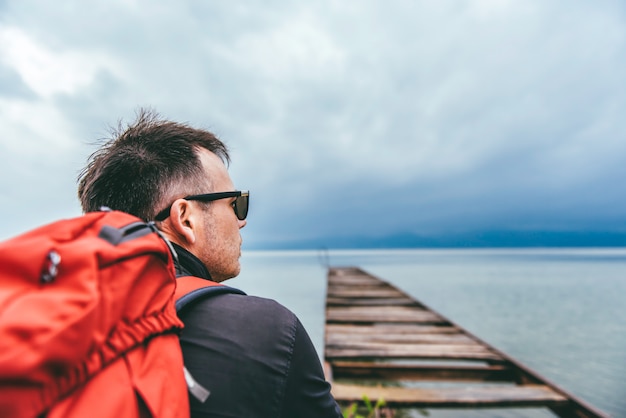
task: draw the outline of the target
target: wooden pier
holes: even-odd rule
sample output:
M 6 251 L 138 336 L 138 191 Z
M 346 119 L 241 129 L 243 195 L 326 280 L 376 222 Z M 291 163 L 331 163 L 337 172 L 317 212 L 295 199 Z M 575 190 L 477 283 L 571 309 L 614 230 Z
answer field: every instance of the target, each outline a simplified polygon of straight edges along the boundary
M 429 409 L 442 408 L 476 409 L 481 408 L 547 408 L 558 417 L 609 417 L 607 415 L 567 392 L 432 310 L 395 287 L 357 268 L 330 268 L 328 274 L 324 357 L 327 377 L 332 383 L 332 392 L 340 403 L 363 402 L 364 395 L 373 402 L 382 398 L 388 407 Z

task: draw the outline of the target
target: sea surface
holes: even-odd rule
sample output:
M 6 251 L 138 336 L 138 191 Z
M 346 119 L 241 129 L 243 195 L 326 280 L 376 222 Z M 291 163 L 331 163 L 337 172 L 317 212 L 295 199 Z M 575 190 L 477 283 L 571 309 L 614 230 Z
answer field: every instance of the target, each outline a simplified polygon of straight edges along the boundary
M 490 344 L 506 353 L 564 389 L 614 417 L 626 417 L 626 248 L 596 249 L 445 249 L 329 251 L 249 251 L 242 254 L 242 274 L 226 283 L 252 294 L 275 299 L 296 313 L 307 329 L 321 357 L 323 352 L 324 312 L 327 266 L 356 266 L 394 285 Z M 551 416 L 540 411 L 518 410 L 514 413 L 496 410 L 487 410 L 463 415 L 459 411 L 430 411 L 430 417 L 447 416 L 523 417 Z

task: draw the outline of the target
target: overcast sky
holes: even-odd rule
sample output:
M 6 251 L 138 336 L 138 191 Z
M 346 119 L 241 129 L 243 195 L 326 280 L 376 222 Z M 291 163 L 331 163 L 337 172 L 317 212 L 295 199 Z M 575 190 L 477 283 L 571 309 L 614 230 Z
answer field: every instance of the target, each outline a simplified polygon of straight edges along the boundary
M 231 174 L 238 188 L 251 190 L 251 211 L 243 239 L 251 247 L 302 240 L 332 241 L 331 237 L 381 237 L 400 234 L 441 235 L 495 230 L 540 231 L 626 231 L 626 7 L 623 1 L 482 0 L 478 1 L 242 1 L 238 2 L 113 0 L 101 1 L 65 1 L 0 0 L 0 212 L 0 239 L 43 223 L 81 213 L 75 196 L 76 176 L 99 140 L 120 120 L 132 121 L 138 106 L 149 106 L 168 118 L 212 130 L 230 146 L 232 154 Z

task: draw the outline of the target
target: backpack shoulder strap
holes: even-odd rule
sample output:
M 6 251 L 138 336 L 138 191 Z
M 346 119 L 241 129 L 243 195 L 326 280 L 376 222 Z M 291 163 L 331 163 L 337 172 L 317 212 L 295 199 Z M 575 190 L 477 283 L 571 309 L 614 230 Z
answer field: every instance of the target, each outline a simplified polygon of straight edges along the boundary
M 245 292 L 235 288 L 223 285 L 219 283 L 193 276 L 184 276 L 176 278 L 175 303 L 176 310 L 179 315 L 184 308 L 190 306 L 193 302 L 215 295 L 224 294 L 228 293 L 246 295 Z M 204 387 L 197 382 L 185 366 L 184 368 L 184 375 L 190 393 L 201 402 L 204 403 L 210 394 L 209 390 Z
M 183 276 L 177 278 L 176 283 L 175 299 L 176 311 L 180 312 L 191 303 L 201 299 L 216 295 L 225 294 L 229 293 L 234 294 L 246 295 L 246 293 L 238 289 L 208 280 L 193 276 Z

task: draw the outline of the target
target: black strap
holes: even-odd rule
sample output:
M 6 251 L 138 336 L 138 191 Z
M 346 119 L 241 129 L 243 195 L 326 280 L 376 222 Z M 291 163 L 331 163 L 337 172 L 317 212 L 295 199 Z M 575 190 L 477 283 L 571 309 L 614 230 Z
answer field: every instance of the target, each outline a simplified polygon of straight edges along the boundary
M 191 304 L 202 299 L 223 294 L 235 294 L 246 295 L 246 293 L 238 289 L 224 285 L 214 286 L 208 286 L 191 291 L 177 300 L 175 304 L 176 310 L 179 314 L 187 307 Z
M 246 295 L 245 292 L 235 288 L 223 285 L 208 285 L 208 286 L 197 288 L 179 298 L 175 303 L 176 310 L 179 315 L 186 308 L 190 307 L 193 303 L 209 297 L 225 294 L 235 294 Z M 196 381 L 189 371 L 185 367 L 184 370 L 185 379 L 190 393 L 198 400 L 203 404 L 210 395 L 210 391 Z

